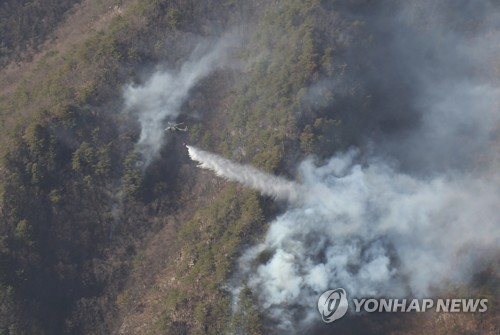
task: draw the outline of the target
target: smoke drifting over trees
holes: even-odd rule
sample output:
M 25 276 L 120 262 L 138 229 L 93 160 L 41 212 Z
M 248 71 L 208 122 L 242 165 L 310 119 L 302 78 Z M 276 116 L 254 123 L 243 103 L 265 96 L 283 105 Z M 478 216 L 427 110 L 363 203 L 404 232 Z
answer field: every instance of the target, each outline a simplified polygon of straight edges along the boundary
M 228 60 L 225 54 L 231 44 L 231 36 L 225 36 L 213 45 L 206 41 L 199 43 L 188 59 L 178 71 L 165 71 L 155 72 L 143 86 L 127 85 L 124 90 L 125 110 L 136 114 L 141 127 L 140 138 L 137 144 L 137 148 L 147 165 L 156 157 L 165 140 L 165 133 L 164 129 L 168 121 L 173 121 L 179 116 L 181 107 L 188 97 L 191 89 L 205 77 L 218 68 L 227 64 Z
M 500 200 L 500 177 L 496 171 L 497 155 L 494 136 L 500 117 L 497 111 L 500 89 L 497 79 L 488 73 L 497 60 L 492 57 L 498 36 L 493 19 L 471 29 L 465 26 L 470 12 L 449 1 L 408 4 L 385 1 L 370 5 L 360 1 L 340 1 L 333 4 L 333 10 L 350 19 L 363 24 L 344 38 L 354 40 L 364 35 L 366 40 L 356 41 L 345 55 L 349 67 L 341 78 L 320 80 L 309 87 L 301 103 L 312 113 L 322 113 L 341 119 L 347 143 L 356 148 L 318 162 L 308 159 L 298 165 L 298 185 L 189 146 L 191 158 L 218 175 L 256 189 L 263 194 L 290 201 L 289 209 L 272 222 L 263 242 L 247 250 L 240 259 L 234 294 L 239 294 L 242 285 L 248 286 L 257 297 L 261 306 L 286 332 L 319 321 L 314 307 L 318 294 L 330 288 L 343 287 L 353 296 L 429 296 L 444 283 L 452 282 L 465 284 L 495 257 L 500 239 L 495 206 Z M 186 68 L 201 70 L 185 76 L 184 66 L 179 75 L 181 86 L 169 75 L 170 89 L 156 81 L 167 74 L 155 75 L 144 88 L 127 88 L 126 100 L 146 101 L 149 94 L 139 94 L 139 100 L 134 93 L 153 91 L 159 88 L 167 93 L 167 104 L 162 98 L 139 119 L 142 126 L 139 148 L 145 148 L 145 157 L 152 157 L 163 143 L 159 125 L 166 117 L 175 118 L 191 87 L 206 73 L 217 52 L 212 52 Z M 497 12 L 494 4 L 483 2 L 470 9 L 477 18 Z M 271 255 L 264 263 L 258 263 L 262 253 Z M 346 90 L 346 83 L 352 85 L 356 91 Z M 304 120 L 312 116 L 298 111 Z M 163 93 L 156 92 L 152 97 L 162 97 Z
M 489 299 L 498 292 L 500 242 L 498 206 L 500 198 L 499 120 L 500 6 L 496 1 L 434 0 L 413 1 L 381 0 L 196 1 L 192 0 L 87 0 L 72 8 L 73 1 L 42 0 L 0 4 L 0 16 L 19 21 L 0 48 L 0 123 L 3 127 L 0 139 L 0 334 L 239 334 L 324 333 L 412 335 L 426 333 L 466 335 L 484 329 L 498 330 L 499 308 L 493 304 L 486 314 L 381 314 L 357 317 L 349 313 L 335 324 L 324 325 L 317 311 L 317 299 L 324 290 L 344 287 L 349 297 L 444 297 L 457 290 L 467 296 L 483 295 Z M 164 134 L 168 121 L 184 122 L 189 131 Z M 53 31 L 65 39 L 52 41 Z
M 355 83 L 368 102 L 362 106 L 341 91 L 335 92 L 338 82 L 322 81 L 309 89 L 311 95 L 303 100 L 326 109 L 359 108 L 354 119 L 345 118 L 344 126 L 359 149 L 316 163 L 309 159 L 299 166 L 301 186 L 307 200 L 303 205 L 293 206 L 271 224 L 264 242 L 246 251 L 240 260 L 240 273 L 235 276 L 252 290 L 268 313 L 287 332 L 297 329 L 297 324 L 306 327 L 320 319 L 313 307 L 319 294 L 328 289 L 344 286 L 353 296 L 430 296 L 448 282 L 466 284 L 498 255 L 500 238 L 496 205 L 500 202 L 497 138 L 499 120 L 499 81 L 490 72 L 496 65 L 493 55 L 498 54 L 498 5 L 484 1 L 469 8 L 474 16 L 489 18 L 473 28 L 468 26 L 470 12 L 450 1 L 405 4 L 386 1 L 368 6 L 338 6 L 339 11 L 365 22 L 363 29 L 371 33 L 371 40 L 349 54 L 353 71 L 348 71 L 345 80 Z M 340 102 L 331 104 L 320 99 L 332 90 Z M 262 253 L 270 256 L 261 264 Z

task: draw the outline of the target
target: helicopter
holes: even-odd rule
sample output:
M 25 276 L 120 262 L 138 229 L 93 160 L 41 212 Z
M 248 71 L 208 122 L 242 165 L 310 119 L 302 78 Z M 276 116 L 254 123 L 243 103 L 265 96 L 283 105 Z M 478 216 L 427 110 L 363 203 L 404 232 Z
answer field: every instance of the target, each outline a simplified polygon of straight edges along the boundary
M 184 124 L 184 122 L 178 123 L 168 122 L 168 126 L 165 129 L 165 131 L 174 132 L 179 131 L 186 132 L 188 129 L 186 125 L 184 128 L 178 127 Z

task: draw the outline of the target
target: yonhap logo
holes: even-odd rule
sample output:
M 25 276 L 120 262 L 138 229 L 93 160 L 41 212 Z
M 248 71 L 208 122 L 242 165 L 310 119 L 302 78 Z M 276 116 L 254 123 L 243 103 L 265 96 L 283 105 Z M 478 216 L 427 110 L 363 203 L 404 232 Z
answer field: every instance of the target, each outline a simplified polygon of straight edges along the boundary
M 346 313 L 348 309 L 348 304 L 346 292 L 343 288 L 336 288 L 338 289 L 329 290 L 325 292 L 319 297 L 318 302 L 318 309 L 323 321 L 326 323 L 330 323 L 343 317 Z
M 429 298 L 421 299 L 399 298 L 392 298 L 388 299 L 382 298 L 364 298 L 360 299 L 356 298 L 351 298 L 352 305 L 351 313 L 363 313 L 386 312 L 392 313 L 425 312 L 430 310 L 439 313 L 484 313 L 488 311 L 488 299 L 484 298 L 475 299 L 471 298 L 466 299 L 460 298 L 439 298 L 435 299 Z M 319 298 L 317 304 L 318 310 L 324 323 L 330 323 L 343 317 L 346 313 L 349 307 L 346 291 L 342 288 L 339 288 L 325 291 Z

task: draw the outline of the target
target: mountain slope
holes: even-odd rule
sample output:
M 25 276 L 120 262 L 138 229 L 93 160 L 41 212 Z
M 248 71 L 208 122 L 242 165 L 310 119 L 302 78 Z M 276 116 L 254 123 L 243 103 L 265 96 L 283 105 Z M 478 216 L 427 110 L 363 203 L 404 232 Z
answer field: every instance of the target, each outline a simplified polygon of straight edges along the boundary
M 401 94 L 399 99 L 383 102 L 395 86 L 410 87 L 404 78 L 392 78 L 386 86 L 372 80 L 383 70 L 394 70 L 391 66 L 384 67 L 383 51 L 374 45 L 386 32 L 376 31 L 364 13 L 382 9 L 368 1 L 246 1 L 138 0 L 122 2 L 85 1 L 75 12 L 99 13 L 96 25 L 86 28 L 88 21 L 83 18 L 73 26 L 71 16 L 61 28 L 66 35 L 14 72 L 8 67 L 1 72 L 2 78 L 14 78 L 2 91 L 0 106 L 2 129 L 0 257 L 0 334 L 161 334 L 280 333 L 255 290 L 244 284 L 238 296 L 240 309 L 233 309 L 236 297 L 230 287 L 233 280 L 238 280 L 237 260 L 247 248 L 262 240 L 270 222 L 286 209 L 287 205 L 198 169 L 181 144 L 185 142 L 290 179 L 297 175 L 297 163 L 312 154 L 320 161 L 354 145 L 362 146 L 368 137 L 385 142 L 419 122 L 418 114 L 397 114 L 412 98 Z M 230 57 L 215 61 L 208 74 L 194 83 L 179 107 L 179 119 L 188 125 L 189 133 L 164 134 L 156 158 L 148 165 L 137 144 L 141 137 L 140 112 L 127 110 L 124 87 L 146 87 L 153 73 L 167 73 L 171 79 L 190 64 L 196 64 L 197 51 L 222 39 L 229 33 L 237 37 L 228 48 Z M 458 323 L 465 334 L 468 328 L 495 329 L 499 311 L 494 306 L 490 315 L 442 318 L 438 315 L 353 318 L 340 326 L 346 333 L 380 332 L 405 333 L 442 322 L 437 331 L 444 333 Z M 498 265 L 493 264 L 462 290 L 495 297 L 498 278 Z M 47 32 L 52 31 L 69 3 L 49 3 L 55 16 L 45 23 Z M 259 255 L 257 265 L 266 264 L 274 255 L 266 250 Z M 30 33 L 16 42 L 21 47 L 34 42 Z M 11 62 L 16 49 L 10 43 L 5 54 Z M 174 81 L 168 89 L 174 91 L 182 84 Z M 169 93 L 158 90 L 161 97 Z

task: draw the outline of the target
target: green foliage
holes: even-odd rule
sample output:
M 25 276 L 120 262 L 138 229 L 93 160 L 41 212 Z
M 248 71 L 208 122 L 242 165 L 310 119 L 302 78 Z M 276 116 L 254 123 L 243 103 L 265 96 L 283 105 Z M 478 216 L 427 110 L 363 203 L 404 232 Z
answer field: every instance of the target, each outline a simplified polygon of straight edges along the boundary
M 127 59 L 136 63 L 140 63 L 141 61 L 141 57 L 138 52 L 137 48 L 133 47 L 131 48 L 129 48 L 128 51 Z
M 70 301 L 75 301 L 95 282 L 81 279 L 90 273 L 85 264 L 101 252 L 105 244 L 101 241 L 109 235 L 104 231 L 107 224 L 113 218 L 108 215 L 110 203 L 107 187 L 114 177 L 113 153 L 116 149 L 108 137 L 111 130 L 99 131 L 95 124 L 95 118 L 74 105 L 76 88 L 67 85 L 67 72 L 61 70 L 55 72 L 47 78 L 39 78 L 40 84 L 31 90 L 24 86 L 5 103 L 17 109 L 21 103 L 27 112 L 35 100 L 40 105 L 34 113 L 9 121 L 14 124 L 3 137 L 10 139 L 2 149 L 2 213 L 6 219 L 2 226 L 2 234 L 7 233 L 1 258 L 6 258 L 5 279 L 14 282 L 14 302 L 5 313 L 9 315 L 11 324 L 21 333 L 61 333 L 64 327 L 64 318 L 70 313 Z M 96 88 L 93 80 L 82 97 L 85 103 L 92 98 Z M 60 287 L 73 287 L 71 293 L 62 291 Z
M 268 12 L 261 20 L 244 57 L 249 63 L 249 77 L 238 90 L 237 98 L 232 109 L 235 113 L 228 116 L 232 121 L 231 127 L 240 130 L 237 137 L 233 135 L 223 142 L 231 142 L 233 147 L 244 143 L 245 150 L 252 159 L 252 163 L 268 171 L 276 171 L 284 164 L 289 164 L 286 155 L 288 148 L 302 145 L 306 153 L 312 152 L 312 134 L 307 130 L 302 136 L 303 144 L 298 143 L 297 115 L 302 107 L 301 99 L 305 88 L 319 80 L 319 72 L 328 66 L 333 56 L 333 49 L 321 44 L 320 36 L 323 29 L 317 21 L 315 13 L 320 11 L 320 1 L 312 0 L 308 1 L 291 1 L 286 3 L 278 10 Z
M 182 304 L 186 301 L 187 295 L 185 291 L 178 289 L 172 289 L 169 293 L 166 300 L 165 301 L 165 305 L 167 309 L 173 311 Z
M 102 31 L 100 31 L 84 42 L 78 51 L 78 58 L 84 65 L 99 64 L 103 69 L 107 67 L 103 62 L 109 62 L 112 64 L 122 59 L 122 55 L 116 39 L 111 34 L 107 34 Z
M 0 68 L 2 68 L 11 61 L 20 61 L 29 58 L 48 37 L 57 25 L 63 18 L 65 13 L 74 5 L 80 1 L 69 0 L 49 1 L 31 1 L 5 0 L 0 3 L 0 36 L 2 36 L 0 47 Z
M 126 40 L 127 36 L 126 37 L 128 30 L 129 32 L 130 26 L 129 21 L 124 16 L 120 15 L 115 15 L 112 19 L 110 23 L 106 32 L 106 35 L 111 36 L 122 41 Z
M 30 94 L 28 91 L 26 87 L 26 83 L 22 82 L 15 93 L 11 101 L 11 108 L 21 108 L 27 105 L 30 100 Z
M 72 166 L 73 170 L 77 171 L 87 176 L 95 175 L 101 178 L 109 177 L 111 172 L 111 160 L 110 156 L 111 144 L 109 143 L 100 147 L 95 148 L 86 142 L 82 142 L 78 149 L 73 152 L 72 159 Z
M 262 211 L 260 201 L 255 192 L 245 191 L 240 195 L 236 185 L 229 184 L 225 191 L 220 194 L 212 205 L 197 212 L 193 219 L 183 225 L 179 237 L 183 241 L 182 262 L 178 265 L 184 286 L 182 286 L 183 296 L 190 296 L 189 301 L 194 301 L 194 305 L 189 306 L 197 316 L 193 333 L 198 334 L 206 333 L 213 334 L 221 333 L 228 326 L 230 317 L 229 304 L 230 298 L 221 290 L 230 271 L 234 261 L 239 252 L 239 247 L 243 242 L 247 242 L 256 231 L 260 231 L 264 217 Z M 188 302 L 179 299 L 179 291 L 168 292 L 167 302 L 163 308 L 171 312 Z M 197 300 L 192 298 L 198 296 Z
M 176 29 L 180 23 L 182 18 L 179 8 L 172 7 L 167 10 L 166 17 L 167 22 L 170 29 Z
M 162 55 L 163 53 L 164 47 L 164 43 L 160 40 L 154 44 L 154 51 L 155 55 Z
M 59 190 L 52 190 L 51 192 L 50 190 L 49 196 L 50 200 L 54 206 L 58 205 L 60 202 L 62 198 L 61 193 Z
M 262 325 L 262 317 L 259 310 L 257 302 L 250 289 L 245 285 L 238 296 L 238 304 L 236 313 L 233 316 L 230 327 L 231 332 L 235 334 L 263 334 Z
M 322 44 L 321 35 L 326 33 L 317 18 L 321 9 L 320 1 L 291 1 L 283 4 L 277 11 L 270 11 L 262 18 L 243 57 L 248 62 L 247 75 L 241 85 L 234 90 L 235 97 L 226 115 L 228 131 L 222 131 L 215 135 L 209 130 L 197 125 L 191 128 L 191 140 L 206 148 L 216 146 L 228 156 L 248 161 L 266 171 L 278 171 L 288 164 L 287 155 L 291 148 L 300 147 L 304 154 L 321 155 L 339 147 L 341 142 L 341 122 L 333 118 L 319 116 L 302 126 L 298 126 L 300 113 L 307 88 L 320 80 L 320 73 L 325 73 L 329 76 L 335 75 L 334 58 L 334 47 Z M 191 284 L 182 287 L 196 297 L 195 301 L 211 301 L 210 305 L 191 303 L 188 308 L 195 311 L 197 320 L 206 320 L 210 315 L 210 307 L 217 306 L 221 309 L 217 315 L 231 325 L 218 328 L 211 322 L 203 322 L 206 328 L 201 331 L 199 321 L 190 327 L 193 333 L 202 333 L 214 329 L 214 333 L 223 329 L 232 333 L 262 333 L 261 317 L 257 302 L 247 287 L 242 291 L 240 297 L 240 308 L 229 323 L 227 308 L 211 295 L 226 297 L 218 290 L 227 279 L 239 246 L 263 229 L 263 208 L 258 199 L 236 194 L 235 186 L 231 185 L 207 208 L 196 213 L 193 219 L 182 226 L 179 237 L 182 242 L 182 259 L 178 265 L 180 273 L 185 273 L 181 280 Z M 265 251 L 259 257 L 260 262 L 265 263 L 272 256 L 271 251 Z M 190 286 L 203 287 L 205 293 L 198 297 Z M 233 157 L 244 152 L 244 156 Z
M 341 123 L 339 120 L 335 120 L 322 118 L 317 118 L 313 124 L 306 125 L 300 136 L 300 149 L 306 154 L 313 154 L 321 156 L 325 154 L 328 155 L 336 148 L 341 148 Z
M 316 151 L 315 146 L 315 136 L 314 134 L 312 125 L 306 125 L 306 126 L 300 136 L 300 147 L 302 151 L 306 154 L 312 154 Z
M 125 158 L 123 165 L 124 167 L 124 171 L 123 176 L 121 180 L 122 184 L 122 191 L 126 198 L 137 198 L 140 194 L 141 187 L 142 181 L 142 176 L 141 171 L 138 165 L 139 154 L 135 151 L 131 151 Z
M 267 263 L 274 255 L 274 251 L 272 250 L 267 249 L 265 250 L 264 250 L 257 256 L 256 261 L 257 264 L 261 264 L 263 265 Z
M 19 239 L 27 240 L 27 242 L 30 238 L 30 234 L 31 228 L 27 221 L 28 220 L 22 220 L 16 225 L 15 232 L 15 237 Z
M 140 30 L 132 13 L 127 16 L 116 16 L 111 20 L 109 28 L 93 33 L 87 40 L 64 53 L 47 52 L 33 69 L 27 72 L 16 91 L 0 98 L 0 114 L 2 126 L 1 201 L 2 217 L 0 259 L 0 300 L 7 303 L 0 308 L 0 330 L 16 329 L 19 334 L 52 334 L 73 333 L 72 329 L 79 329 L 77 301 L 85 296 L 96 296 L 117 265 L 100 270 L 92 265 L 95 260 L 104 257 L 104 248 L 110 248 L 109 228 L 119 214 L 112 214 L 112 206 L 120 195 L 117 185 L 123 176 L 126 195 L 135 194 L 141 182 L 140 172 L 124 156 L 134 144 L 129 140 L 120 142 L 110 113 L 99 114 L 95 109 L 96 105 L 116 97 L 123 84 L 131 75 L 130 66 L 141 61 L 142 55 L 137 45 Z M 31 1 L 32 9 L 22 8 L 22 17 L 13 16 L 0 24 L 2 43 L 16 43 L 15 38 L 30 38 L 21 31 L 4 34 L 7 25 L 15 30 L 18 24 L 12 25 L 12 19 L 19 19 L 19 25 L 29 24 L 33 9 L 45 2 L 44 10 L 38 9 L 36 20 L 45 20 L 44 11 L 57 10 L 67 5 L 68 1 L 48 2 Z M 24 2 L 5 1 L 0 6 L 0 17 L 4 17 L 6 8 L 14 9 Z M 1 285 L 6 282 L 14 283 L 11 301 L 5 298 L 7 288 Z M 0 46 L 0 68 L 11 54 L 4 54 L 6 44 Z M 50 30 L 35 26 L 41 42 Z M 29 50 L 29 46 L 18 48 L 17 51 Z M 49 19 L 47 25 L 56 22 Z
M 51 98 L 55 103 L 60 103 L 68 100 L 72 101 L 75 93 L 73 88 L 68 86 L 63 83 L 62 77 L 50 77 L 45 84 L 43 89 L 38 93 L 43 96 Z
M 121 14 L 112 18 L 109 24 L 66 53 L 47 53 L 33 72 L 28 74 L 13 95 L 0 98 L 0 112 L 5 129 L 2 168 L 2 214 L 6 220 L 0 231 L 0 299 L 7 307 L 0 329 L 16 328 L 19 333 L 112 333 L 101 320 L 103 314 L 114 323 L 116 307 L 126 308 L 136 296 L 121 288 L 129 273 L 140 276 L 139 266 L 153 256 L 140 250 L 146 233 L 154 235 L 152 222 L 161 227 L 165 217 L 179 210 L 186 195 L 203 197 L 192 171 L 181 154 L 170 155 L 159 164 L 144 168 L 134 147 L 138 135 L 133 131 L 121 133 L 129 124 L 109 110 L 140 63 L 180 62 L 185 54 L 184 37 L 219 31 L 249 8 L 265 14 L 258 18 L 259 24 L 241 59 L 247 68 L 239 84 L 223 95 L 224 112 L 216 111 L 223 122 L 201 123 L 190 126 L 190 141 L 269 171 L 280 171 L 289 164 L 291 149 L 300 147 L 306 154 L 321 154 L 324 147 L 337 144 L 341 124 L 333 117 L 321 115 L 306 121 L 299 119 L 306 88 L 319 80 L 321 71 L 335 76 L 337 67 L 332 66 L 337 49 L 322 46 L 321 37 L 328 34 L 319 20 L 320 1 L 286 1 L 278 5 L 228 0 L 208 2 L 153 0 L 137 0 Z M 263 232 L 266 206 L 256 193 L 229 183 L 220 193 L 209 198 L 204 208 L 193 208 L 194 216 L 173 230 L 179 229 L 168 247 L 182 255 L 176 264 L 168 258 L 166 267 L 177 277 L 176 284 L 157 290 L 161 297 L 152 331 L 156 333 L 220 334 L 225 332 L 262 333 L 257 303 L 248 287 L 240 295 L 240 312 L 233 316 L 230 309 L 230 296 L 222 289 L 244 244 L 251 243 Z M 224 82 L 224 69 L 222 75 L 209 84 Z M 270 256 L 264 252 L 259 260 L 264 263 Z M 139 250 L 133 258 L 127 250 Z M 2 283 L 17 283 L 10 289 Z M 180 179 L 183 186 L 177 186 L 174 179 Z M 211 20 L 217 22 L 213 27 L 206 23 Z M 87 331 L 89 324 L 97 327 Z
M 97 86 L 94 82 L 90 82 L 85 84 L 78 92 L 77 97 L 78 95 L 78 100 L 77 100 L 80 105 L 83 105 L 96 102 L 97 92 Z

